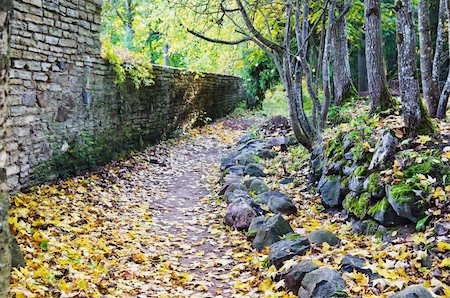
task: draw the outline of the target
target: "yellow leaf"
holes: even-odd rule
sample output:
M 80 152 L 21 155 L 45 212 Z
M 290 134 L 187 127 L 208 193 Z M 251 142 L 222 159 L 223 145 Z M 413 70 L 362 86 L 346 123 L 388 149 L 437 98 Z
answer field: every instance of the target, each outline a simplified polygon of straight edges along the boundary
M 258 288 L 263 292 L 266 293 L 274 292 L 275 288 L 271 280 L 272 279 L 267 278 L 262 282 L 261 282 Z
M 450 243 L 446 243 L 441 241 L 439 243 L 438 241 L 437 247 L 439 252 L 444 252 L 450 250 Z
M 448 152 L 444 152 L 442 155 L 443 158 L 450 159 L 450 151 L 446 151 Z
M 441 263 L 440 262 L 439 267 L 450 267 L 450 258 L 446 258 L 444 259 L 443 259 Z
M 243 282 L 239 280 L 234 283 L 234 288 L 238 290 L 244 290 L 249 288 L 250 287 L 248 283 L 247 282 Z
M 424 144 L 430 141 L 431 141 L 431 137 L 427 135 L 419 135 L 418 138 L 417 142 L 421 144 Z

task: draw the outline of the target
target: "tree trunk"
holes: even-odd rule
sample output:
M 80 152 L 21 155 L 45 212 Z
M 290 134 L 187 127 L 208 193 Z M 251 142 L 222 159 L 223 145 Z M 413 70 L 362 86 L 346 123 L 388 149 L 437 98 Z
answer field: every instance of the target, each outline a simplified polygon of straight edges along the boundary
M 381 0 L 365 0 L 365 24 L 366 52 L 367 74 L 369 95 L 371 102 L 371 112 L 386 110 L 392 105 L 391 98 L 387 85 L 386 77 L 383 62 L 381 26 Z
M 419 22 L 419 32 L 420 54 L 420 62 L 421 78 L 423 94 L 424 99 L 428 112 L 431 117 L 435 117 L 436 115 L 438 103 L 438 82 L 433 80 L 432 71 L 432 49 L 430 31 L 429 9 L 427 0 L 419 0 L 418 18 Z
M 450 71 L 449 71 L 446 82 L 444 86 L 440 96 L 438 109 L 437 113 L 437 117 L 440 119 L 445 119 L 448 106 L 448 101 L 450 93 Z M 445 5 L 446 5 L 445 9 L 448 17 L 450 18 L 450 7 L 447 2 Z M 450 19 L 448 23 L 448 27 L 450 30 Z M 450 36 L 449 38 L 449 44 L 450 46 Z M 450 47 L 449 46 L 449 51 L 450 51 Z
M 134 32 L 132 22 L 133 24 L 133 15 L 131 5 L 131 0 L 125 0 L 126 21 L 125 22 L 125 43 L 127 48 L 129 49 L 133 49 L 134 47 Z
M 419 85 L 416 75 L 417 71 L 416 60 L 416 34 L 413 19 L 412 0 L 399 0 L 396 2 L 397 20 L 397 36 L 398 58 L 398 65 L 399 81 L 402 105 L 402 114 L 409 134 L 412 135 L 419 133 L 426 133 L 433 129 L 431 121 L 427 115 L 420 98 Z
M 346 18 L 341 16 L 334 24 L 332 30 L 332 40 L 333 62 L 333 75 L 334 97 L 334 101 L 336 105 L 340 105 L 350 94 L 353 88 L 351 78 L 348 43 L 346 28 Z M 338 11 L 342 13 L 344 9 L 344 5 L 343 1 L 339 1 L 336 5 Z
M 445 31 L 445 23 L 447 16 L 447 12 L 448 0 L 440 0 L 439 3 L 438 22 L 436 36 L 436 44 L 435 48 L 433 61 L 432 78 L 433 82 L 436 82 L 437 86 L 437 93 L 439 96 L 440 88 L 439 84 L 440 78 L 440 68 L 443 50 L 445 35 L 444 37 Z
M 358 50 L 358 92 L 366 92 L 368 89 L 367 68 L 366 63 L 365 43 L 365 39 L 363 35 L 361 37 L 361 46 Z
M 11 10 L 12 0 L 2 0 L 0 7 L 0 297 L 6 297 L 8 293 L 10 272 L 11 268 L 10 235 L 9 229 L 8 216 L 9 204 L 7 192 L 6 177 L 6 154 L 4 145 L 5 135 L 6 101 L 7 96 L 8 78 L 9 57 L 8 54 L 9 49 L 8 40 L 9 15 Z
M 164 66 L 169 67 L 170 65 L 169 47 L 169 46 L 165 41 L 163 44 Z

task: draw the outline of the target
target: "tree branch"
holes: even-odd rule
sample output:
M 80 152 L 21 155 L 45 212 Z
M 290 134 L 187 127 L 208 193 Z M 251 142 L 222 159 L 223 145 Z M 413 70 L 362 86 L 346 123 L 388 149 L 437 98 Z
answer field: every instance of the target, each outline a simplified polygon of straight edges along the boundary
M 230 41 L 223 40 L 210 38 L 205 36 L 198 32 L 188 29 L 187 28 L 187 32 L 197 37 L 209 42 L 227 45 L 235 45 L 253 40 L 249 37 L 248 36 L 238 40 Z

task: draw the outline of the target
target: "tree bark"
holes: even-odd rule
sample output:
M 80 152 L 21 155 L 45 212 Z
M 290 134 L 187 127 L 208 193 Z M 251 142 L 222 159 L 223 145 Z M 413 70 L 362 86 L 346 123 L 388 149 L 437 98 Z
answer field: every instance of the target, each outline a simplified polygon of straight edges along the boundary
M 381 0 L 365 0 L 365 24 L 366 52 L 367 74 L 369 95 L 371 102 L 371 112 L 386 110 L 392 105 L 391 98 L 387 85 L 387 82 L 384 68 L 382 48 L 381 23 Z
M 447 12 L 448 0 L 440 0 L 439 3 L 438 22 L 436 36 L 436 42 L 433 61 L 432 79 L 437 85 L 437 91 L 439 95 L 440 89 L 439 83 L 440 79 L 440 69 L 444 43 L 445 35 L 444 37 L 445 31 L 445 23 L 447 16 Z
M 333 75 L 334 97 L 334 101 L 336 105 L 340 105 L 350 94 L 353 88 L 351 78 L 348 43 L 346 28 L 346 16 L 338 18 L 333 25 L 331 42 L 333 55 Z M 343 13 L 345 7 L 342 0 L 336 3 L 337 12 Z
M 431 122 L 421 101 L 418 81 L 416 77 L 417 70 L 416 61 L 416 34 L 413 19 L 412 0 L 398 0 L 396 3 L 397 19 L 397 36 L 398 58 L 398 65 L 399 81 L 402 106 L 402 112 L 408 134 L 413 135 L 419 133 L 426 133 L 433 130 Z
M 450 92 L 450 71 L 449 71 L 446 82 L 441 93 L 437 112 L 437 117 L 440 119 L 445 119 L 447 110 L 448 108 L 448 103 Z M 445 5 L 446 5 L 445 9 L 448 17 L 450 18 L 450 7 L 447 2 Z M 450 30 L 450 19 L 448 23 L 448 27 Z M 450 36 L 449 38 L 449 46 L 450 44 Z M 446 1 L 448 0 L 443 0 Z M 450 52 L 450 47 L 449 50 Z
M 6 297 L 8 293 L 10 272 L 11 268 L 10 235 L 9 229 L 8 216 L 9 205 L 6 178 L 6 154 L 4 141 L 5 139 L 6 101 L 8 89 L 8 77 L 9 57 L 8 53 L 9 49 L 8 40 L 9 17 L 12 5 L 12 0 L 3 0 L 0 6 L 0 297 Z
M 418 14 L 419 26 L 420 59 L 421 80 L 424 100 L 429 114 L 431 117 L 435 117 L 439 100 L 438 97 L 438 82 L 433 80 L 432 69 L 432 48 L 430 30 L 429 9 L 428 0 L 419 0 Z
M 365 38 L 363 34 L 361 37 L 361 46 L 358 50 L 358 92 L 366 92 L 368 89 L 367 68 L 366 63 L 365 42 Z

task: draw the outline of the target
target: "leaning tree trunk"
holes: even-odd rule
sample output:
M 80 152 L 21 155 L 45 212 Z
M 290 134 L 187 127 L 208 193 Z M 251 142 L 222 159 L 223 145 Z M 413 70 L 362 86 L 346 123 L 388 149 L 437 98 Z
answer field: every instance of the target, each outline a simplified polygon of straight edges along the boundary
M 365 24 L 366 52 L 367 74 L 369 95 L 371 102 L 371 112 L 386 110 L 392 105 L 391 98 L 388 87 L 383 62 L 381 26 L 381 0 L 365 0 Z
M 440 68 L 443 51 L 445 35 L 445 23 L 447 16 L 447 12 L 448 0 L 440 0 L 439 3 L 438 21 L 436 37 L 436 42 L 433 61 L 432 72 L 432 78 L 433 82 L 436 82 L 437 86 L 437 91 L 439 94 L 440 88 L 439 84 L 440 76 Z
M 0 7 L 0 297 L 6 297 L 8 292 L 11 263 L 10 241 L 8 215 L 9 205 L 7 193 L 6 178 L 6 155 L 4 146 L 5 134 L 5 117 L 6 113 L 5 108 L 7 93 L 7 85 L 9 60 L 8 53 L 8 26 L 9 14 L 12 2 L 11 0 L 2 0 Z
M 438 82 L 433 80 L 432 69 L 432 48 L 430 30 L 430 26 L 428 2 L 427 0 L 419 0 L 418 18 L 419 22 L 419 32 L 420 54 L 420 61 L 421 79 L 424 99 L 428 112 L 431 117 L 435 117 L 436 115 L 438 103 Z
M 432 124 L 426 113 L 425 109 L 421 101 L 418 81 L 416 77 L 417 68 L 416 63 L 416 35 L 413 20 L 412 0 L 399 0 L 396 2 L 397 20 L 397 36 L 398 58 L 398 68 L 403 117 L 409 134 L 424 133 L 428 132 L 433 129 Z
M 448 104 L 448 100 L 450 93 L 450 71 L 449 71 L 447 79 L 442 91 L 440 95 L 439 103 L 438 107 L 437 116 L 440 120 L 445 118 Z M 440 20 L 441 22 L 441 18 L 446 12 L 448 18 L 450 18 L 450 7 L 447 2 L 447 0 L 441 0 L 440 9 Z M 438 28 L 438 40 L 436 41 L 439 41 L 439 25 Z M 450 21 L 448 24 L 450 30 Z M 450 46 L 450 37 L 449 39 L 449 44 Z M 443 27 L 441 32 L 442 33 L 443 31 Z M 435 61 L 437 60 L 435 56 Z M 450 51 L 450 47 L 449 46 L 449 51 Z M 435 63 L 436 65 L 439 63 Z M 437 43 L 436 48 L 438 45 Z
M 334 23 L 332 31 L 332 41 L 333 63 L 333 75 L 334 97 L 334 101 L 336 105 L 340 105 L 343 101 L 350 96 L 353 89 L 351 78 L 348 43 L 346 28 L 346 17 L 341 17 Z M 343 1 L 339 1 L 336 6 L 339 12 L 342 13 L 344 9 L 344 5 Z

